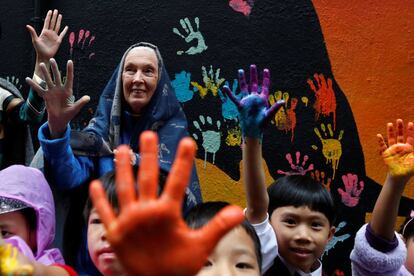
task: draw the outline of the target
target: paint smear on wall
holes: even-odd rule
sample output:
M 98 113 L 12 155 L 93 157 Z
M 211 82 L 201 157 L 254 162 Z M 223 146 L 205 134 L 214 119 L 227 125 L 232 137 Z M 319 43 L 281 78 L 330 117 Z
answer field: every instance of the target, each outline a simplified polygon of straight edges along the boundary
M 232 0 L 230 1 L 229 2 L 229 6 L 234 10 L 237 12 L 239 12 L 246 16 L 249 16 L 252 10 L 254 4 L 254 0 Z

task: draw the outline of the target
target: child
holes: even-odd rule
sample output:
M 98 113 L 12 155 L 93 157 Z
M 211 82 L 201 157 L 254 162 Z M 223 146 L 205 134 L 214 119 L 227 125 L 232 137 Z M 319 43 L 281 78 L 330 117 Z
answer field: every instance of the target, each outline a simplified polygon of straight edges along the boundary
M 19 165 L 14 165 L 0 171 L 0 177 L 1 181 L 0 190 L 0 229 L 5 242 L 14 246 L 23 254 L 34 267 L 35 271 L 53 272 L 57 275 L 77 275 L 72 269 L 64 265 L 64 261 L 59 250 L 50 248 L 54 239 L 55 229 L 55 217 L 53 197 L 50 188 L 43 175 L 39 170 Z
M 84 216 L 87 226 L 87 246 L 90 258 L 95 266 L 102 275 L 123 275 L 124 274 L 122 267 L 114 254 L 106 238 L 105 239 L 106 232 L 97 212 L 93 206 L 92 201 L 88 198 L 84 210 Z M 117 211 L 119 208 L 115 187 L 115 172 L 111 171 L 102 176 L 99 180 L 101 181 L 111 206 Z M 164 170 L 160 170 L 158 194 L 161 191 L 164 185 L 167 174 Z M 88 271 L 90 274 L 92 270 L 89 267 Z M 137 167 L 134 167 L 134 172 L 136 172 Z
M 239 77 L 242 99 L 238 100 L 226 85 L 223 89 L 232 101 L 238 106 L 240 123 L 244 141 L 243 148 L 243 161 L 247 206 L 245 213 L 247 219 L 254 227 L 261 241 L 263 261 L 261 270 L 269 275 L 322 275 L 322 266 L 319 260 L 324 251 L 325 247 L 336 231 L 333 225 L 335 217 L 333 201 L 328 191 L 321 185 L 304 176 L 289 176 L 280 179 L 270 186 L 267 195 L 263 168 L 262 165 L 261 142 L 264 124 L 277 110 L 283 104 L 283 100 L 268 109 L 267 104 L 270 82 L 270 73 L 266 68 L 263 72 L 263 83 L 260 93 L 258 88 L 257 71 L 255 64 L 250 66 L 250 93 L 248 88 L 243 70 L 239 70 Z
M 414 215 L 414 211 L 411 211 L 410 216 L 408 216 L 400 232 L 406 245 L 407 249 L 407 256 L 404 264 L 405 268 L 406 269 L 412 273 L 410 274 L 414 274 L 414 221 L 413 223 Z M 404 271 L 404 268 L 400 269 Z
M 0 169 L 4 168 L 11 164 L 20 163 L 29 164 L 33 157 L 33 147 L 28 124 L 36 124 L 40 123 L 43 117 L 45 109 L 45 105 L 42 97 L 30 89 L 28 97 L 26 101 L 24 101 L 20 91 L 10 82 L 0 77 Z M 26 26 L 32 38 L 32 43 L 36 53 L 36 61 L 33 80 L 40 85 L 45 82 L 38 76 L 42 76 L 39 66 L 41 62 L 48 62 L 56 53 L 69 27 L 65 27 L 59 35 L 62 17 L 59 13 L 57 9 L 53 11 L 49 10 L 46 16 L 43 28 L 41 33 L 38 37 L 34 28 L 28 25 Z M 26 126 L 26 133 L 19 130 L 21 126 Z M 21 142 L 21 138 L 25 140 L 23 146 Z
M 260 241 L 256 234 L 254 229 L 248 221 L 244 220 L 241 225 L 235 228 L 223 237 L 216 246 L 213 252 L 204 266 L 196 276 L 211 275 L 260 275 L 261 269 L 261 260 Z M 205 202 L 198 205 L 191 209 L 187 215 L 185 220 L 189 227 L 193 229 L 198 229 L 206 224 L 221 210 L 230 204 L 223 202 Z
M 350 256 L 352 264 L 352 269 L 353 275 L 369 275 L 373 274 L 388 275 L 410 275 L 414 274 L 414 243 L 413 236 L 409 234 L 412 230 L 412 224 L 409 220 L 403 229 L 403 235 L 407 245 L 394 231 L 398 211 L 399 203 L 406 185 L 414 173 L 414 124 L 410 121 L 407 126 L 407 132 L 406 139 L 404 139 L 404 128 L 403 121 L 399 119 L 396 123 L 396 134 L 392 123 L 387 124 L 388 147 L 382 135 L 378 134 L 381 155 L 388 168 L 388 173 L 385 182 L 375 205 L 371 221 L 357 232 L 355 239 L 355 244 Z
M 162 195 L 157 199 L 158 167 L 157 140 L 155 132 L 145 131 L 140 138 L 140 153 L 141 159 L 138 177 L 139 189 L 139 199 L 137 199 L 130 162 L 129 147 L 124 145 L 119 147 L 116 156 L 116 187 L 120 209 L 119 214 L 116 216 L 107 198 L 100 182 L 95 181 L 90 184 L 90 195 L 94 206 L 106 230 L 105 237 L 109 242 L 125 271 L 132 275 L 175 275 L 186 276 L 195 275 L 203 266 L 219 240 L 234 227 L 241 223 L 243 219 L 242 211 L 236 206 L 227 206 L 222 210 L 205 226 L 196 230 L 190 229 L 182 219 L 182 205 L 187 185 L 191 174 L 195 152 L 195 142 L 190 138 L 185 138 L 181 140 L 174 163 L 168 176 Z

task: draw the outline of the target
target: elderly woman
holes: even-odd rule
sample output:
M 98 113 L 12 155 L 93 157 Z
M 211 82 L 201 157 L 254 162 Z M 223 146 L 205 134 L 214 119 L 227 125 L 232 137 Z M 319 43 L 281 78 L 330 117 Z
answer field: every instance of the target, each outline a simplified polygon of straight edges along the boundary
M 162 169 L 169 171 L 180 139 L 188 135 L 186 118 L 177 100 L 161 57 L 157 47 L 149 43 L 142 42 L 131 46 L 124 54 L 118 67 L 102 93 L 95 116 L 84 130 L 80 132 L 70 131 L 69 122 L 90 99 L 87 95 L 75 102 L 72 94 L 73 78 L 73 61 L 67 61 L 67 83 L 62 84 L 60 74 L 55 60 L 51 59 L 50 64 L 54 76 L 53 80 L 45 66 L 40 65 L 48 88 L 44 89 L 31 80 L 27 79 L 32 88 L 43 95 L 48 113 L 48 120 L 39 130 L 39 140 L 44 153 L 45 171 L 49 181 L 62 190 L 74 189 L 92 178 L 96 178 L 114 169 L 114 158 L 113 151 L 120 144 L 129 144 L 133 151 L 131 153 L 133 162 L 140 164 L 138 139 L 141 132 L 145 130 L 152 130 L 157 132 L 159 136 L 159 161 Z M 194 167 L 190 184 L 187 190 L 184 211 L 201 201 L 201 195 L 197 175 Z

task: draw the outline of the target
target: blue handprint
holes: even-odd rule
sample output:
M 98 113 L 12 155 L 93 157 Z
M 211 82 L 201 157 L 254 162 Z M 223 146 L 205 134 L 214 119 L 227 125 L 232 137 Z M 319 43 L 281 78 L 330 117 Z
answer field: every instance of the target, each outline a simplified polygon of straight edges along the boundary
M 222 115 L 224 119 L 232 120 L 236 120 L 238 116 L 238 109 L 235 103 L 225 94 L 219 89 L 218 93 L 222 102 Z M 232 92 L 236 97 L 239 101 L 242 98 L 241 93 L 237 94 L 237 91 L 238 83 L 237 79 L 234 79 L 232 87 Z M 229 86 L 229 82 L 227 81 L 226 80 L 225 85 L 225 86 Z
M 187 72 L 183 70 L 179 73 L 175 75 L 175 79 L 171 81 L 173 87 L 174 87 L 175 91 L 178 101 L 182 103 L 185 102 L 190 101 L 193 97 L 194 93 L 190 88 L 191 73 Z
M 201 132 L 202 136 L 202 146 L 204 149 L 205 154 L 204 163 L 204 168 L 206 167 L 207 153 L 213 153 L 213 165 L 215 162 L 215 153 L 219 150 L 221 143 L 221 132 L 219 132 L 221 125 L 221 121 L 216 121 L 216 130 L 205 130 L 201 128 L 206 126 L 206 122 L 208 123 L 207 127 L 214 127 L 212 119 L 210 116 L 205 117 L 202 115 L 199 116 L 199 121 L 193 121 L 193 125 L 195 126 L 197 130 Z M 195 140 L 199 140 L 199 136 L 194 132 L 193 136 Z M 201 122 L 201 127 L 200 125 Z
M 345 234 L 338 236 L 336 235 L 332 238 L 326 246 L 325 249 L 324 254 L 328 255 L 329 250 L 333 249 L 338 242 L 343 242 L 351 236 L 350 234 Z M 340 222 L 336 228 L 336 233 L 340 231 L 341 229 L 347 225 L 347 222 L 343 221 L 341 222 Z

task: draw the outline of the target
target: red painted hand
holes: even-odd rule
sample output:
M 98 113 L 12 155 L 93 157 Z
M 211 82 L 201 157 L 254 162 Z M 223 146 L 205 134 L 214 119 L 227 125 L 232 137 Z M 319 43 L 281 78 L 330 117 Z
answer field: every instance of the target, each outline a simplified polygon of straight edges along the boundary
M 93 203 L 107 230 L 107 237 L 126 272 L 132 275 L 194 275 L 202 268 L 211 252 L 222 237 L 231 229 L 241 223 L 244 218 L 242 211 L 239 207 L 231 206 L 224 209 L 209 223 L 203 228 L 196 230 L 189 229 L 182 218 L 181 208 L 186 186 L 190 177 L 194 159 L 195 145 L 191 138 L 185 138 L 180 142 L 175 161 L 169 175 L 162 195 L 157 199 L 157 189 L 159 169 L 157 150 L 157 135 L 149 131 L 143 133 L 140 138 L 140 146 L 141 166 L 138 174 L 139 192 L 139 199 L 135 192 L 133 176 L 130 161 L 129 146 L 118 146 L 116 169 L 116 186 L 120 209 L 118 217 L 116 217 L 106 198 L 105 193 L 99 181 L 91 182 L 90 193 Z
M 386 165 L 388 166 L 389 172 L 392 176 L 401 177 L 410 177 L 414 175 L 414 125 L 412 121 L 407 124 L 406 137 L 404 140 L 404 128 L 403 121 L 399 118 L 396 122 L 397 129 L 395 133 L 394 126 L 391 122 L 387 124 L 388 145 L 386 143 L 382 135 L 381 134 L 377 134 L 380 150 L 380 152 Z

